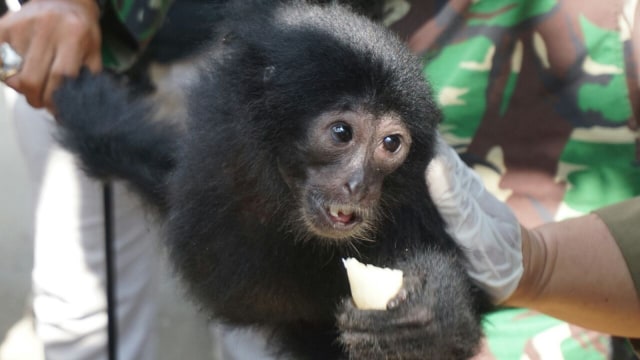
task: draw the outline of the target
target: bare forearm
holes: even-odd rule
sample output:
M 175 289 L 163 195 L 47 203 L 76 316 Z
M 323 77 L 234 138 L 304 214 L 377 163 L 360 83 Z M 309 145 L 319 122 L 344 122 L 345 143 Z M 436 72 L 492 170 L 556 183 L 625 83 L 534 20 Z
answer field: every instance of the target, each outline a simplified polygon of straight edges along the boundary
M 630 274 L 618 246 L 602 220 L 594 213 L 582 217 L 561 222 L 547 224 L 531 230 L 522 229 L 524 274 L 515 293 L 505 303 L 509 305 L 532 308 L 547 314 L 582 326 L 617 335 L 632 337 L 640 337 L 640 303 Z

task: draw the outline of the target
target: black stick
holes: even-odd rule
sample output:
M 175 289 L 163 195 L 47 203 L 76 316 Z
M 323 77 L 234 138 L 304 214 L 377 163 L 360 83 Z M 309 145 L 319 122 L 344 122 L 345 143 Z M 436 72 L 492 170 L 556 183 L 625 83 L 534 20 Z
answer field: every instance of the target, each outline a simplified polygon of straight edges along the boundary
M 105 249 L 106 271 L 106 283 L 108 334 L 108 360 L 117 360 L 118 339 L 117 324 L 116 280 L 115 252 L 114 235 L 114 220 L 113 197 L 113 188 L 111 182 L 106 182 L 103 186 L 104 221 L 105 237 Z

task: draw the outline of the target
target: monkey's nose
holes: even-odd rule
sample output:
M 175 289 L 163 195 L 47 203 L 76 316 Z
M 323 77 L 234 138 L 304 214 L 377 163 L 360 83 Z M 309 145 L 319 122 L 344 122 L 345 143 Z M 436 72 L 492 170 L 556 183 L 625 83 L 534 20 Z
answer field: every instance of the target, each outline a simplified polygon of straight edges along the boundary
M 359 201 L 366 196 L 366 187 L 364 181 L 364 176 L 362 172 L 358 172 L 354 174 L 350 178 L 345 185 L 345 187 L 349 195 L 354 199 Z

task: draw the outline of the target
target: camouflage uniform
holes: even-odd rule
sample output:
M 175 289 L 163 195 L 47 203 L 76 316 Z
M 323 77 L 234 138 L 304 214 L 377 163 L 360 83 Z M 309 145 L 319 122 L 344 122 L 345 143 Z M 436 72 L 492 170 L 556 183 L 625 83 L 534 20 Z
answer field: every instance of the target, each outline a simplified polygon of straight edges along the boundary
M 105 4 L 101 4 L 102 16 L 101 24 L 103 39 L 103 61 L 105 66 L 117 70 L 124 70 L 130 67 L 160 28 L 168 10 L 173 0 L 147 0 L 143 1 L 129 0 L 106 0 Z
M 636 119 L 640 112 L 638 97 L 637 49 L 633 48 L 635 12 L 635 0 L 443 0 L 439 1 L 387 0 L 386 17 L 389 26 L 407 40 L 410 46 L 427 61 L 423 71 L 434 87 L 444 114 L 441 130 L 445 137 L 482 176 L 488 188 L 513 208 L 522 224 L 530 226 L 578 215 L 640 194 L 639 168 L 640 150 L 636 129 Z M 610 357 L 608 337 L 525 309 L 505 309 L 488 316 L 485 327 L 486 345 L 479 359 L 601 359 Z M 169 0 L 108 0 L 113 12 L 105 11 L 103 51 L 105 66 L 121 70 L 130 66 L 158 28 L 170 4 Z M 109 31 L 115 23 L 121 23 L 131 39 L 122 38 L 122 33 Z
M 463 157 L 482 177 L 487 187 L 499 198 L 511 206 L 522 223 L 529 227 L 578 215 L 640 194 L 639 144 L 636 129 L 636 119 L 640 113 L 638 93 L 638 50 L 631 45 L 640 43 L 640 29 L 633 26 L 636 16 L 636 1 L 614 0 L 445 0 L 441 1 L 389 0 L 387 4 L 386 23 L 407 41 L 411 48 L 425 59 L 424 73 L 432 84 L 444 114 L 441 130 L 448 142 L 456 147 Z M 490 359 L 602 359 L 610 356 L 608 337 L 528 310 L 520 309 L 504 309 L 488 316 L 485 323 L 486 341 L 485 351 L 477 358 Z
M 31 108 L 23 97 L 18 97 L 11 111 L 13 124 L 28 171 L 27 191 L 37 195 L 30 206 L 33 210 L 33 260 L 32 276 L 34 327 L 46 359 L 98 360 L 107 358 L 106 309 L 104 294 L 104 271 L 103 202 L 101 185 L 83 174 L 72 155 L 60 148 L 51 135 L 55 130 L 56 125 L 51 114 Z M 157 356 L 158 328 L 157 323 L 158 261 L 155 226 L 149 222 L 141 206 L 120 183 L 114 182 L 113 195 L 114 204 L 113 211 L 116 265 L 114 269 L 118 281 L 116 295 L 118 318 L 118 358 L 124 360 L 155 360 Z M 110 1 L 101 5 L 101 28 L 104 38 L 105 66 L 118 70 L 126 68 L 135 60 L 159 27 L 170 1 Z

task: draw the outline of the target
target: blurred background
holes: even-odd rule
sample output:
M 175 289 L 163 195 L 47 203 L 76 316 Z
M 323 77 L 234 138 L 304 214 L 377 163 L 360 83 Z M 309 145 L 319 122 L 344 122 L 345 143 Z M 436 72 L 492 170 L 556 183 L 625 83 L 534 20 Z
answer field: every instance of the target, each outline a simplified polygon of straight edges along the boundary
M 26 184 L 28 180 L 25 165 L 14 135 L 13 122 L 10 109 L 16 94 L 0 83 L 0 360 L 43 360 L 41 345 L 34 336 L 30 297 L 31 283 L 31 270 L 33 263 L 32 222 L 28 199 L 31 195 Z M 213 351 L 207 323 L 191 304 L 182 297 L 181 291 L 169 273 L 166 265 L 163 261 L 155 271 L 163 273 L 161 285 L 158 289 L 159 309 L 158 330 L 160 335 L 159 342 L 159 360 L 173 360 L 177 359 L 204 360 L 213 359 Z

